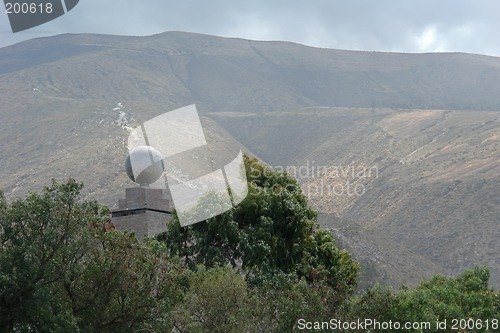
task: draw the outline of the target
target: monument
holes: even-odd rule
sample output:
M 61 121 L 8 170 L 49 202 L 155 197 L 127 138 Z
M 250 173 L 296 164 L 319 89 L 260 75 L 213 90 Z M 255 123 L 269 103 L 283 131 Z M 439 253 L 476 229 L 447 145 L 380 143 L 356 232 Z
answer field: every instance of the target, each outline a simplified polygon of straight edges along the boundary
M 152 188 L 149 185 L 154 183 L 162 177 L 164 170 L 162 156 L 157 150 L 149 146 L 139 146 L 132 150 L 127 157 L 125 164 L 126 173 L 131 180 L 139 185 L 135 187 L 126 188 L 126 194 L 124 199 L 120 199 L 118 210 L 112 211 L 112 222 L 118 230 L 125 230 L 135 232 L 137 238 L 141 239 L 154 236 L 159 233 L 166 231 L 166 223 L 171 217 L 172 202 L 168 187 L 166 189 Z

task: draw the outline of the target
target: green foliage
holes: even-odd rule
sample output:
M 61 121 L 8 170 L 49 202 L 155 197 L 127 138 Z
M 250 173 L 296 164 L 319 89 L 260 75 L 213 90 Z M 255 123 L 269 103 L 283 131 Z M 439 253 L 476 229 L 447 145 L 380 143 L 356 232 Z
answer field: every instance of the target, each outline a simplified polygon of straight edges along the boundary
M 184 301 L 180 303 L 173 313 L 175 327 L 178 332 L 267 332 L 297 332 L 297 322 L 300 317 L 310 320 L 334 315 L 338 305 L 336 301 L 336 292 L 329 286 L 321 282 L 307 283 L 304 279 L 300 280 L 293 274 L 277 273 L 257 287 L 249 285 L 242 275 L 236 270 L 227 266 L 223 268 L 218 266 L 208 269 L 201 266 L 189 277 L 189 286 L 186 292 Z
M 168 222 L 166 233 L 157 238 L 163 242 L 170 248 L 170 253 L 181 257 L 188 266 L 193 269 L 199 264 L 201 264 L 207 267 L 212 267 L 216 265 L 223 266 L 228 263 L 235 267 L 236 261 L 240 256 L 238 246 L 240 231 L 236 222 L 233 221 L 231 211 L 221 214 L 210 219 L 203 223 L 198 223 L 188 227 L 181 227 L 174 210 L 174 218 Z
M 401 290 L 398 294 L 398 306 L 394 314 L 395 318 L 407 318 L 413 320 L 424 321 L 432 321 L 448 319 L 448 323 L 454 318 L 462 318 L 466 319 L 470 318 L 486 320 L 487 319 L 500 318 L 500 309 L 498 306 L 498 296 L 488 289 L 489 269 L 482 267 L 477 267 L 473 270 L 468 270 L 455 279 L 448 278 L 437 276 L 427 282 L 423 283 L 414 290 Z M 447 331 L 452 332 L 451 328 Z
M 168 316 L 169 309 L 182 298 L 182 265 L 173 258 L 164 258 L 165 249 L 163 245 L 155 241 L 140 243 L 131 235 L 115 231 L 110 223 L 108 209 L 93 202 L 77 202 L 82 185 L 70 179 L 67 183 L 59 184 L 55 182 L 41 194 L 33 194 L 9 205 L 0 197 L 0 332 L 132 332 L 139 329 L 150 329 L 167 330 L 171 325 Z
M 307 321 L 314 321 L 323 318 L 329 318 L 341 316 L 339 300 L 345 298 L 341 293 L 328 285 L 323 281 L 317 281 L 309 283 L 304 279 L 298 279 L 296 275 L 279 273 L 266 280 L 261 286 L 252 289 L 259 304 L 256 318 L 261 318 L 259 327 L 266 327 L 262 332 L 298 332 L 297 323 L 299 319 L 303 319 Z
M 296 274 L 299 279 L 304 278 L 309 282 L 321 280 L 346 296 L 355 289 L 358 266 L 346 251 L 340 251 L 335 245 L 331 233 L 318 229 L 315 212 L 308 206 L 307 201 L 295 179 L 282 172 L 276 172 L 245 155 L 245 162 L 249 187 L 248 196 L 234 209 L 218 216 L 185 228 L 180 227 L 176 217 L 169 223 L 167 233 L 160 238 L 169 246 L 171 254 L 180 256 L 192 268 L 199 264 L 209 267 L 230 263 L 233 267 L 240 267 L 246 272 L 248 279 L 258 284 L 276 274 Z
M 484 322 L 487 320 L 500 319 L 500 298 L 498 293 L 488 288 L 489 270 L 484 267 L 477 267 L 472 270 L 467 270 L 455 279 L 437 276 L 428 281 L 424 282 L 414 290 L 403 288 L 395 293 L 385 288 L 377 287 L 369 290 L 350 304 L 353 317 L 370 318 L 375 318 L 380 321 L 419 322 L 429 322 L 433 324 L 432 329 L 425 332 L 457 332 L 451 328 L 452 319 L 463 319 L 467 320 L 470 318 Z M 437 320 L 442 321 L 447 320 L 447 330 L 437 329 L 435 325 Z M 476 332 L 494 332 L 499 330 L 492 327 L 487 331 L 485 325 L 482 329 L 470 330 Z M 418 330 L 411 330 L 408 332 L 421 332 Z
M 207 270 L 204 266 L 200 266 L 191 276 L 189 280 L 189 287 L 186 293 L 184 302 L 179 305 L 174 312 L 175 324 L 175 328 L 180 332 L 192 333 L 199 332 L 218 332 L 222 333 L 239 332 L 246 332 L 252 329 L 252 318 L 248 316 L 252 304 L 245 280 L 234 270 L 228 267 L 215 267 Z
M 167 315 L 176 303 L 182 299 L 183 269 L 179 262 L 174 259 L 167 259 L 162 256 L 165 252 L 163 245 L 155 241 L 149 240 L 143 244 L 139 243 L 133 235 L 123 233 L 112 230 L 101 235 L 97 244 L 87 255 L 88 261 L 80 275 L 65 286 L 67 294 L 71 300 L 73 312 L 78 317 L 78 325 L 84 332 L 126 332 L 141 329 L 154 329 L 163 330 L 171 327 L 171 323 Z
M 65 296 L 61 288 L 53 288 L 56 284 L 61 285 L 66 278 L 66 272 L 75 270 L 82 253 L 88 245 L 89 232 L 80 232 L 92 222 L 100 223 L 107 217 L 107 213 L 97 203 L 76 204 L 75 199 L 83 185 L 70 180 L 68 183 L 59 185 L 55 183 L 41 195 L 33 194 L 24 200 L 17 201 L 9 206 L 3 199 L 0 220 L 0 326 L 6 330 L 29 331 L 37 330 L 42 331 L 75 331 L 76 323 L 67 304 Z
M 132 234 L 116 231 L 110 222 L 108 209 L 94 202 L 78 202 L 81 186 L 73 180 L 60 184 L 55 182 L 41 194 L 33 194 L 9 205 L 0 192 L 0 332 L 235 332 L 299 332 L 298 321 L 325 322 L 335 317 L 343 322 L 360 319 L 374 319 L 380 322 L 424 322 L 449 321 L 445 330 L 434 327 L 424 332 L 451 332 L 451 318 L 490 321 L 489 331 L 485 326 L 469 332 L 496 332 L 500 313 L 500 299 L 498 293 L 488 288 L 489 270 L 483 267 L 468 270 L 455 279 L 437 276 L 412 290 L 403 288 L 397 292 L 378 286 L 352 298 L 358 268 L 348 253 L 337 248 L 330 233 L 316 227 L 314 213 L 286 174 L 276 173 L 257 163 L 249 177 L 254 192 L 238 208 L 188 228 L 181 228 L 178 223 L 169 223 L 169 231 L 161 241 L 150 239 L 139 242 Z M 406 332 L 422 332 L 416 329 Z
M 249 182 L 249 193 L 247 197 L 238 207 L 235 211 L 234 218 L 244 233 L 241 238 L 240 247 L 244 254 L 242 260 L 245 268 L 260 270 L 264 272 L 272 272 L 277 270 L 287 273 L 293 272 L 301 261 L 306 249 L 305 244 L 307 237 L 313 235 L 316 228 L 316 213 L 308 206 L 307 201 L 295 179 L 284 173 L 273 171 L 268 167 L 258 163 L 256 159 L 245 158 Z

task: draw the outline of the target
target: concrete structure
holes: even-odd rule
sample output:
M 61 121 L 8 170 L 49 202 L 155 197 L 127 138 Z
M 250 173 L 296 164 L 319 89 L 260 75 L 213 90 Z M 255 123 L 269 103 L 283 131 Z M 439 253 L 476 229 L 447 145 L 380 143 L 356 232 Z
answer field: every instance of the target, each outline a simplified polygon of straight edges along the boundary
M 166 231 L 166 223 L 171 217 L 172 200 L 167 190 L 149 188 L 148 186 L 138 186 L 140 187 L 127 188 L 125 198 L 119 200 L 119 209 L 112 212 L 112 222 L 118 230 L 123 230 L 134 231 L 138 239 L 142 239 L 147 236 L 152 237 L 159 233 Z

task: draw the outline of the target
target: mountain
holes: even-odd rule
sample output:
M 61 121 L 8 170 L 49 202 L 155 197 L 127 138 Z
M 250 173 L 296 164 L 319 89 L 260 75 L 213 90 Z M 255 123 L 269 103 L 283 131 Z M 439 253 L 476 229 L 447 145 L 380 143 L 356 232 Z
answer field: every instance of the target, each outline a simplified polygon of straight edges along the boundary
M 492 270 L 492 284 L 500 287 L 499 235 L 499 178 L 500 58 L 460 53 L 410 54 L 319 49 L 286 42 L 262 42 L 177 32 L 170 32 L 147 37 L 130 37 L 81 34 L 35 39 L 0 49 L 0 166 L 3 171 L 0 186 L 9 198 L 23 196 L 48 184 L 51 178 L 73 177 L 86 183 L 86 197 L 113 206 L 131 183 L 125 175 L 123 164 L 126 154 L 126 142 L 130 129 L 149 119 L 174 109 L 196 103 L 209 145 L 199 156 L 190 156 L 188 165 L 218 168 L 234 158 L 239 148 L 256 155 L 267 163 L 296 175 L 311 203 L 320 213 L 320 222 L 335 233 L 340 243 L 347 248 L 364 264 L 365 284 L 378 280 L 395 286 L 402 284 L 413 285 L 435 273 L 454 274 L 474 264 L 487 264 Z

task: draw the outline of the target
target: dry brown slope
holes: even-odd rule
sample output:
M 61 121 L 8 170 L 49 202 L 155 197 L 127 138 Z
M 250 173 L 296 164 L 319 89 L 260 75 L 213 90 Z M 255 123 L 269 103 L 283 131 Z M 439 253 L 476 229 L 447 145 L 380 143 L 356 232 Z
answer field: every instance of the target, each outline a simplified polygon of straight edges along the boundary
M 416 262 L 417 258 L 422 262 L 433 263 L 420 270 L 414 269 L 403 278 L 397 268 L 385 269 L 389 280 L 414 283 L 431 273 L 447 272 L 456 273 L 475 264 L 485 264 L 492 268 L 492 283 L 500 286 L 499 237 L 498 219 L 500 212 L 498 207 L 500 158 L 499 140 L 500 112 L 477 112 L 426 110 L 407 111 L 329 108 L 321 108 L 243 117 L 235 117 L 218 114 L 213 116 L 244 143 L 274 166 L 295 166 L 291 171 L 302 177 L 303 188 L 314 206 L 324 213 L 333 214 L 342 220 L 352 221 L 359 227 L 351 241 L 351 247 L 359 250 L 360 255 L 369 256 L 369 246 L 381 249 L 389 258 L 398 247 L 399 261 Z M 349 184 L 363 190 L 361 195 L 348 191 Z M 331 225 L 341 233 L 344 227 L 337 221 Z M 372 243 L 361 247 L 356 237 Z M 309 167 L 309 174 L 300 173 L 300 168 Z M 320 167 L 327 171 L 319 173 Z

